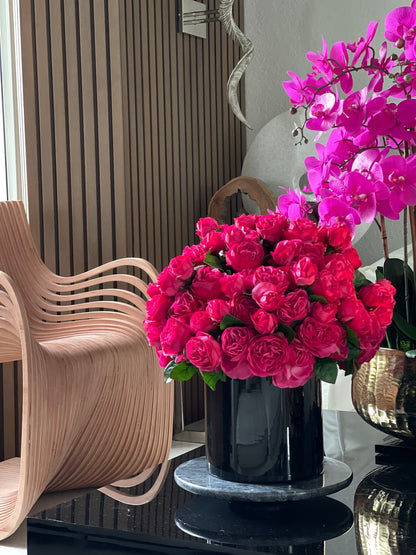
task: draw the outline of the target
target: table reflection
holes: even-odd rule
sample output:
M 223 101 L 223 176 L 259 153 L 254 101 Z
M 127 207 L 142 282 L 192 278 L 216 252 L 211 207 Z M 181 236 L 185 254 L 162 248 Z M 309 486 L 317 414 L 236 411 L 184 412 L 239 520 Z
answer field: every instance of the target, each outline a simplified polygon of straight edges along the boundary
M 192 536 L 203 539 L 212 544 L 249 548 L 255 551 L 267 548 L 267 553 L 284 554 L 324 554 L 324 541 L 344 534 L 353 524 L 353 515 L 349 508 L 341 502 L 326 497 L 310 500 L 279 503 L 239 503 L 201 496 L 192 499 L 180 507 L 176 513 L 175 522 L 178 528 Z
M 416 553 L 416 478 L 414 466 L 394 466 L 392 467 L 384 467 L 374 471 L 364 478 L 357 488 L 354 501 L 354 515 L 357 550 L 359 554 L 367 555 L 381 555 L 412 554 Z

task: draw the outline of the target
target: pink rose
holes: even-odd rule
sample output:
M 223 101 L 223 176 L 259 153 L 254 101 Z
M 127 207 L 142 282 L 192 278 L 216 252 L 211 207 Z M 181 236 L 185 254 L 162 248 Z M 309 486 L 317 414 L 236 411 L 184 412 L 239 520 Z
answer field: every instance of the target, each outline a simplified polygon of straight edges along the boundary
M 337 249 L 347 249 L 351 247 L 352 236 L 351 232 L 347 226 L 343 223 L 339 223 L 333 225 L 327 229 L 327 241 L 329 245 Z
M 236 271 L 240 271 L 246 269 L 254 269 L 261 265 L 262 262 L 265 255 L 265 252 L 262 246 L 256 242 L 244 240 L 239 243 L 236 243 L 231 246 L 230 250 L 226 252 L 226 262 Z
M 284 366 L 287 360 L 288 349 L 289 345 L 287 339 L 280 334 L 275 334 L 271 335 L 262 335 L 255 338 L 249 343 L 247 357 L 253 374 L 259 376 L 272 376 L 280 372 Z
M 170 310 L 170 314 L 188 321 L 193 313 L 200 308 L 201 304 L 192 294 L 189 290 L 183 290 L 178 292 L 172 305 Z
M 315 356 L 321 358 L 325 358 L 338 351 L 338 347 L 342 342 L 342 334 L 343 328 L 335 323 L 323 323 L 308 316 L 299 326 L 297 329 L 297 335 L 299 339 L 310 352 Z
M 315 358 L 308 350 L 303 347 L 299 340 L 295 339 L 289 346 L 288 353 L 288 359 L 281 372 L 273 376 L 272 379 L 274 385 L 281 388 L 293 388 L 301 386 L 308 382 L 313 375 L 314 371 Z
M 220 227 L 217 221 L 213 218 L 209 217 L 204 217 L 206 218 L 202 218 L 197 222 L 196 229 L 196 235 L 197 235 L 202 238 L 208 233 L 217 229 Z
M 165 355 L 172 355 L 174 356 L 180 354 L 183 350 L 187 342 L 190 338 L 192 334 L 188 324 L 177 318 L 171 317 L 167 322 L 160 336 L 161 348 Z
M 191 331 L 195 334 L 199 331 L 208 333 L 213 331 L 217 329 L 217 327 L 210 317 L 206 310 L 200 310 L 195 312 L 191 315 L 189 324 Z
M 221 343 L 223 352 L 221 365 L 222 369 L 226 375 L 233 379 L 245 379 L 253 375 L 247 360 L 247 351 L 248 345 L 254 334 L 249 328 L 237 326 L 226 328 L 221 335 Z
M 302 289 L 297 289 L 283 297 L 282 301 L 284 301 L 277 311 L 277 315 L 279 322 L 289 325 L 295 321 L 304 319 L 308 315 L 310 308 L 310 302 L 306 291 Z
M 157 295 L 160 295 L 161 293 L 160 285 L 159 284 L 155 282 L 152 282 L 148 285 L 147 290 L 147 295 L 151 298 Z
M 202 371 L 207 372 L 213 371 L 217 369 L 221 362 L 221 358 L 222 352 L 219 343 L 210 335 L 203 332 L 198 332 L 196 336 L 191 338 L 186 344 L 186 356 L 190 362 Z
M 292 264 L 291 269 L 294 281 L 298 286 L 304 286 L 311 285 L 316 280 L 318 273 L 318 268 L 316 264 L 307 256 L 303 256 L 299 261 Z
M 203 245 L 207 252 L 210 252 L 216 254 L 223 250 L 226 245 L 223 236 L 221 232 L 211 231 L 205 235 L 200 244 Z
M 326 323 L 332 322 L 336 320 L 336 317 L 338 309 L 338 305 L 329 303 L 325 304 L 319 301 L 312 303 L 311 308 L 310 316 L 315 319 L 321 322 Z
M 156 349 L 156 353 L 158 358 L 159 366 L 160 364 L 161 368 L 165 368 L 172 360 L 172 357 L 164 355 L 162 351 L 160 349 Z
M 377 318 L 381 326 L 386 327 L 387 327 L 391 324 L 393 316 L 393 308 L 381 306 L 377 306 L 372 312 L 377 316 Z
M 276 315 L 265 310 L 259 308 L 251 317 L 254 327 L 259 334 L 263 335 L 267 335 L 273 333 L 277 327 L 278 323 L 278 319 Z
M 354 268 L 358 268 L 361 267 L 362 263 L 359 257 L 358 253 L 354 247 L 350 247 L 350 248 L 345 249 L 341 252 L 349 262 Z
M 247 214 L 249 215 L 244 214 L 234 219 L 235 225 L 239 228 L 245 230 L 255 229 L 258 216 L 257 215 Z
M 167 267 L 158 275 L 157 282 L 160 287 L 161 292 L 167 295 L 172 297 L 176 295 L 176 293 L 180 290 L 184 283 L 183 281 L 178 279 L 170 272 L 168 267 Z
M 267 241 L 271 243 L 275 243 L 281 239 L 283 235 L 283 230 L 287 227 L 288 221 L 286 217 L 282 214 L 278 213 L 274 213 L 272 214 L 262 215 L 258 217 L 256 225 L 256 229 L 260 236 Z
M 376 283 L 368 285 L 359 290 L 358 296 L 362 301 L 366 307 L 373 307 L 382 306 L 388 308 L 393 308 L 395 305 L 395 301 L 394 297 L 396 290 L 394 286 L 386 279 L 379 279 Z
M 226 274 L 221 278 L 220 283 L 221 289 L 225 296 L 231 299 L 234 294 L 244 292 L 246 288 L 245 278 L 239 273 L 228 275 Z
M 290 221 L 288 226 L 284 232 L 284 237 L 287 239 L 298 239 L 302 241 L 317 242 L 318 240 L 318 228 L 317 224 L 306 218 L 298 218 L 295 220 Z
M 301 248 L 302 242 L 297 240 L 283 240 L 276 245 L 275 249 L 270 253 L 275 263 L 279 266 L 284 266 L 288 264 L 297 258 Z
M 157 322 L 153 321 L 145 320 L 144 319 L 143 328 L 146 334 L 149 345 L 153 347 L 159 348 L 161 347 L 160 338 L 161 333 L 164 328 L 166 321 L 161 321 Z
M 339 301 L 341 296 L 341 292 L 340 285 L 338 281 L 329 270 L 324 269 L 319 273 L 317 278 L 311 287 L 313 294 L 318 295 L 324 297 L 327 301 L 331 303 L 335 303 Z
M 259 308 L 256 302 L 249 296 L 242 294 L 237 294 L 233 296 L 230 304 L 231 308 L 232 315 L 244 322 L 247 326 L 251 327 L 252 325 L 251 317 Z
M 146 319 L 154 321 L 161 321 L 166 322 L 168 311 L 172 304 L 172 298 L 168 296 L 163 294 L 159 294 L 154 296 L 146 302 Z
M 207 301 L 216 298 L 221 297 L 222 295 L 220 280 L 224 274 L 220 270 L 206 266 L 197 269 L 196 274 L 191 285 L 191 291 L 196 298 L 202 300 Z
M 277 286 L 280 293 L 284 293 L 289 285 L 289 281 L 285 271 L 283 269 L 270 266 L 261 266 L 256 269 L 253 275 L 253 285 L 257 285 L 261 282 L 266 282 L 271 283 Z
M 302 242 L 299 251 L 299 257 L 306 256 L 310 258 L 318 267 L 318 268 L 322 268 L 324 261 L 325 246 L 322 242 L 312 243 L 306 242 Z
M 229 305 L 225 300 L 219 299 L 213 299 L 208 302 L 206 310 L 213 321 L 219 323 L 221 322 L 225 315 L 230 313 L 230 309 Z
M 361 319 L 365 319 L 367 316 L 367 312 L 362 301 L 358 299 L 354 296 L 342 300 L 339 306 L 337 316 L 340 321 L 349 325 L 348 323 L 355 318 Z
M 354 279 L 354 268 L 343 254 L 339 253 L 336 253 L 325 256 L 325 269 L 329 270 L 336 278 L 337 280 L 342 281 L 348 280 L 351 281 Z
M 207 251 L 206 250 L 203 245 L 199 244 L 198 245 L 186 246 L 183 251 L 183 255 L 188 258 L 196 265 L 198 265 L 202 263 L 205 257 Z
M 168 267 L 171 274 L 177 278 L 184 281 L 188 280 L 192 276 L 194 272 L 194 267 L 191 260 L 188 256 L 181 255 L 172 259 Z
M 255 302 L 262 308 L 266 310 L 271 311 L 276 310 L 282 303 L 282 295 L 279 290 L 279 287 L 272 283 L 264 282 L 260 282 L 253 288 L 252 293 L 252 297 Z
M 223 235 L 224 241 L 227 247 L 231 247 L 234 243 L 237 243 L 242 241 L 245 240 L 245 233 L 241 229 L 237 227 L 232 225 L 233 226 L 228 226 L 228 227 L 223 233 Z

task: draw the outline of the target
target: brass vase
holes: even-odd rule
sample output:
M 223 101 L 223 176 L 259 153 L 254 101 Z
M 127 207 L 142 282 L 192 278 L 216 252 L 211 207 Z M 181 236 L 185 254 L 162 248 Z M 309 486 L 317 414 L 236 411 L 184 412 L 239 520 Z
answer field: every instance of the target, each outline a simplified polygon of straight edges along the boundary
M 384 432 L 401 439 L 415 442 L 416 435 L 416 359 L 407 358 L 405 353 L 397 350 L 381 348 L 373 359 L 361 366 L 352 382 L 352 401 L 357 412 L 366 422 Z

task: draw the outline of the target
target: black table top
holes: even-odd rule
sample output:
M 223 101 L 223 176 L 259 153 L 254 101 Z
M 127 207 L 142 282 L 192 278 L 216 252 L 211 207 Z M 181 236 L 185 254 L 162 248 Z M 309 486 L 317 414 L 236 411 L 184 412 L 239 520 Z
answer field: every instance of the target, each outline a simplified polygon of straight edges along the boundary
M 416 467 L 403 465 L 386 467 L 370 464 L 362 468 L 357 457 L 358 471 L 352 484 L 344 490 L 333 495 L 305 501 L 284 502 L 279 504 L 237 503 L 194 495 L 176 486 L 173 475 L 174 469 L 183 462 L 203 454 L 204 448 L 200 447 L 174 460 L 164 486 L 158 496 L 146 505 L 136 507 L 123 504 L 108 497 L 96 490 L 86 492 L 70 501 L 28 517 L 28 555 L 123 553 L 185 555 L 201 555 L 209 552 L 247 555 L 248 553 L 352 555 L 361 554 L 416 553 Z M 137 495 L 147 490 L 155 479 L 151 478 L 142 485 L 131 488 L 130 493 Z

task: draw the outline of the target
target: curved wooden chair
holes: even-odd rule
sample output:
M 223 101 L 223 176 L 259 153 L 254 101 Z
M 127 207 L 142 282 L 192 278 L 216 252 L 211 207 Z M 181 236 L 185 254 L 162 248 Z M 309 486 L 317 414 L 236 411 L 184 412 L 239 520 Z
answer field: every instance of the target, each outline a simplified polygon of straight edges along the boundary
M 104 486 L 136 474 L 168 460 L 172 434 L 173 388 L 165 384 L 153 349 L 148 346 L 142 326 L 145 310 L 146 283 L 129 273 L 114 273 L 121 267 L 132 267 L 146 273 L 153 281 L 158 276 L 152 265 L 141 259 L 128 258 L 108 263 L 73 277 L 62 277 L 54 274 L 44 265 L 37 253 L 21 202 L 0 202 L 0 362 L 22 360 L 23 386 L 21 457 L 0 462 L 0 539 L 4 539 L 16 530 L 40 495 L 45 491 Z M 124 284 L 124 290 L 115 285 Z
M 225 223 L 226 217 L 226 199 L 233 196 L 238 193 L 245 193 L 258 205 L 261 214 L 266 214 L 268 209 L 274 210 L 277 203 L 277 198 L 270 190 L 265 183 L 258 179 L 252 177 L 240 176 L 233 179 L 219 189 L 212 198 L 209 204 L 208 211 L 208 215 L 218 221 L 218 223 Z

